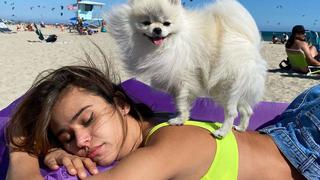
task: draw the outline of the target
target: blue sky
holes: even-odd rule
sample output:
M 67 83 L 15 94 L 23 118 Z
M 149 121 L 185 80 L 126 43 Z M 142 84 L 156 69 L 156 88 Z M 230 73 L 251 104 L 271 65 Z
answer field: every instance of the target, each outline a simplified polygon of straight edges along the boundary
M 292 26 L 296 24 L 302 24 L 308 29 L 320 31 L 320 13 L 319 9 L 320 5 L 320 0 L 303 0 L 305 1 L 297 0 L 239 0 L 249 11 L 257 22 L 260 30 L 269 31 L 290 31 Z M 18 20 L 22 20 L 41 21 L 39 20 L 54 22 L 65 22 L 70 18 L 74 16 L 74 12 L 66 9 L 67 5 L 75 3 L 77 0 L 0 0 L 0 18 Z M 188 8 L 201 7 L 215 0 L 183 0 Z M 124 3 L 128 0 L 96 0 L 107 4 L 101 11 L 106 11 L 115 4 Z M 61 8 L 63 5 L 63 11 Z

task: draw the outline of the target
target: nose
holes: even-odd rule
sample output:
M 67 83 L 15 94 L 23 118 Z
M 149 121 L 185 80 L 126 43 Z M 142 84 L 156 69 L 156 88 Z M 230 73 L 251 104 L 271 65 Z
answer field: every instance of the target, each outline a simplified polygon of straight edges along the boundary
M 89 130 L 83 129 L 79 129 L 74 132 L 75 134 L 76 144 L 78 148 L 80 148 L 89 147 L 90 145 L 91 137 L 89 132 L 87 131 Z
M 157 27 L 153 29 L 153 33 L 157 35 L 161 35 L 162 31 L 162 29 L 158 27 Z

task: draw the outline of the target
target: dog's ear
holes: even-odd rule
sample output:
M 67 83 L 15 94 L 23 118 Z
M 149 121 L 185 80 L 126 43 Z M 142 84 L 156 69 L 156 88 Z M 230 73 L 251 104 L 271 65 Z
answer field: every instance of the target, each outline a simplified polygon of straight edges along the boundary
M 181 5 L 181 0 L 169 0 L 170 3 L 174 5 Z

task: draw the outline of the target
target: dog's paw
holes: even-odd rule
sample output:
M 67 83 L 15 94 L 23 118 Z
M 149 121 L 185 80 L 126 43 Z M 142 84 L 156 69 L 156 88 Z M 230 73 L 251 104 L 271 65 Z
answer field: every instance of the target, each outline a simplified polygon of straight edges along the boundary
M 184 124 L 184 120 L 183 122 L 182 118 L 178 117 L 174 118 L 173 118 L 168 121 L 169 124 L 171 125 L 180 126 Z
M 241 126 L 234 126 L 234 129 L 240 132 L 242 132 L 246 131 L 246 128 Z
M 228 133 L 228 131 L 221 128 L 217 130 L 213 132 L 212 131 L 213 136 L 219 139 L 221 139 L 227 135 Z

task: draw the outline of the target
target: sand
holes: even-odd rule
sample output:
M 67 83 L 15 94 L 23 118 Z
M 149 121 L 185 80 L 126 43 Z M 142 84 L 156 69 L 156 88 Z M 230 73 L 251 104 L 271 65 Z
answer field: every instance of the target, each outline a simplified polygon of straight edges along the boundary
M 93 59 L 101 61 L 102 57 L 98 50 L 93 44 L 94 41 L 112 61 L 116 70 L 124 80 L 129 78 L 124 71 L 119 61 L 119 57 L 115 48 L 114 42 L 108 33 L 98 33 L 90 36 L 86 35 L 81 36 L 76 33 L 71 33 L 67 30 L 63 31 L 54 27 L 48 27 L 41 30 L 44 35 L 54 34 L 58 35 L 58 40 L 53 43 L 39 42 L 37 35 L 33 32 L 22 31 L 11 34 L 6 34 L 0 33 L 0 109 L 4 108 L 27 91 L 39 73 L 47 69 L 54 69 L 66 65 L 84 64 L 82 60 L 86 58 L 84 51 L 86 51 Z M 263 42 L 262 51 L 263 57 L 267 60 L 269 70 L 266 85 L 265 94 L 263 100 L 268 101 L 285 102 L 289 102 L 297 95 L 305 89 L 313 85 L 317 84 L 319 77 L 311 77 L 279 71 L 278 63 L 287 57 L 284 50 L 284 45 L 278 44 L 270 44 L 270 42 Z M 15 27 L 11 26 L 10 28 L 15 30 Z

